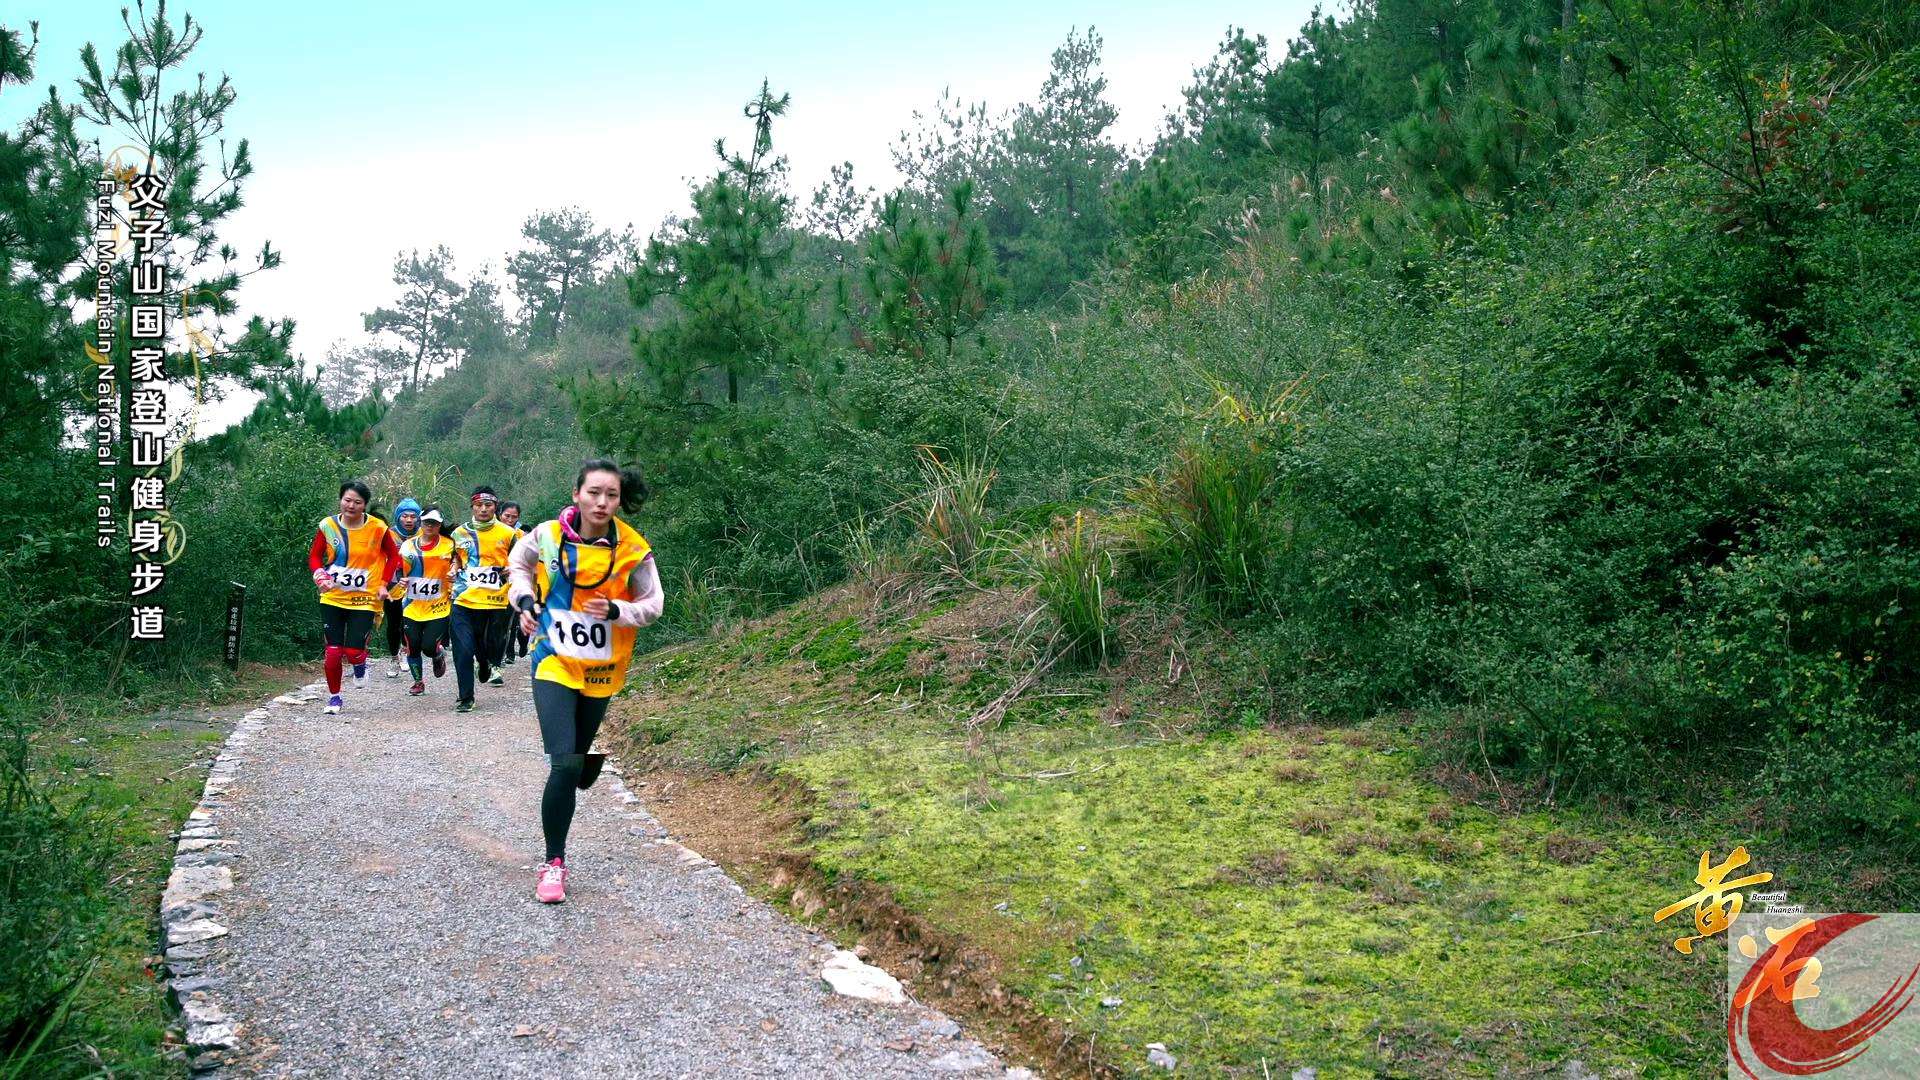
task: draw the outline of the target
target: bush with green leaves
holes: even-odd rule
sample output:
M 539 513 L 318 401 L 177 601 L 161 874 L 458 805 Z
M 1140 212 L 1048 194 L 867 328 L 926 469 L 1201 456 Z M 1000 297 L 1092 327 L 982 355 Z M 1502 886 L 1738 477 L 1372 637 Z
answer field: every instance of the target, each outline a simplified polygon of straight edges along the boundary
M 1020 574 L 1031 582 L 1039 599 L 1057 623 L 1060 635 L 1056 651 L 1070 662 L 1106 664 L 1120 652 L 1115 632 L 1110 584 L 1117 573 L 1114 543 L 1084 511 L 1076 511 L 1071 520 L 1059 520 L 1030 545 L 1017 546 Z
M 56 787 L 37 772 L 23 722 L 8 709 L 0 739 L 0 931 L 9 946 L 0 952 L 0 1077 L 54 1074 L 53 1053 L 64 1048 L 57 1038 L 72 998 L 97 961 L 99 938 L 108 928 L 112 912 L 99 898 L 106 887 L 108 864 L 117 851 L 116 833 L 90 803 Z
M 184 550 L 170 569 L 165 593 L 170 648 L 183 659 L 213 659 L 222 655 L 230 582 L 247 585 L 242 657 L 251 661 L 282 662 L 313 657 L 319 642 L 317 598 L 307 566 L 307 554 L 318 521 L 337 510 L 339 483 L 359 475 L 360 465 L 348 461 L 322 437 L 303 427 L 262 434 L 237 464 L 209 457 L 195 459 L 176 486 L 175 514 L 184 534 Z M 376 500 L 391 504 L 386 493 L 376 492 Z
M 1895 207 L 1912 205 L 1920 173 L 1897 149 L 1920 118 L 1914 49 L 1813 87 L 1772 80 L 1761 104 L 1772 158 L 1765 206 L 1625 119 L 1565 155 L 1555 200 L 1426 266 L 1417 288 L 1346 323 L 1303 327 L 1305 350 L 1323 357 L 1300 438 L 1273 453 L 1292 531 L 1292 556 L 1270 568 L 1270 599 L 1280 623 L 1260 628 L 1275 676 L 1307 710 L 1349 715 L 1408 705 L 1460 709 L 1478 728 L 1473 757 L 1540 774 L 1565 789 L 1659 787 L 1679 759 L 1710 766 L 1733 746 L 1767 748 L 1751 765 L 1768 792 L 1809 827 L 1862 828 L 1910 840 L 1920 803 L 1912 761 L 1920 740 L 1911 591 L 1919 533 L 1920 391 L 1920 232 Z M 1715 131 L 1736 147 L 1743 121 L 1712 70 L 1675 95 L 1688 131 Z M 1351 276 L 1289 279 L 1292 293 L 1348 294 Z

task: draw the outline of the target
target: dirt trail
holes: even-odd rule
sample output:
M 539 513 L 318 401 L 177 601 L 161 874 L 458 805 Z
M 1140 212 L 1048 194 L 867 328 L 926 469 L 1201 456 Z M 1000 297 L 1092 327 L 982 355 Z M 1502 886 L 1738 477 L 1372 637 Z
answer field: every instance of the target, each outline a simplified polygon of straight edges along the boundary
M 569 844 L 570 901 L 557 907 L 537 904 L 531 892 L 540 843 L 537 807 L 544 774 L 524 665 L 509 669 L 506 688 L 481 687 L 477 711 L 454 714 L 449 676 L 415 699 L 375 665 L 366 690 L 347 689 L 345 713 L 327 717 L 310 687 L 248 714 L 215 769 L 203 807 L 189 822 L 166 901 L 170 964 L 200 1065 L 230 1076 L 1003 1076 L 1009 1071 L 943 1014 L 915 1003 L 883 1004 L 836 994 L 821 979 L 835 947 L 743 893 L 720 868 L 673 841 L 614 775 L 583 795 Z

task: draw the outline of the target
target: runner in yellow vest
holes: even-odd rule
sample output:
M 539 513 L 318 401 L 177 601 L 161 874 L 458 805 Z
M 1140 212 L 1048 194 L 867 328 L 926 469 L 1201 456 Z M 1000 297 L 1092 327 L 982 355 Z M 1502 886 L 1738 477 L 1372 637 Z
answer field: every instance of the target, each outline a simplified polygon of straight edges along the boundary
M 648 492 L 638 472 L 602 458 L 583 463 L 575 482 L 574 503 L 556 519 L 538 524 L 514 547 L 509 566 L 510 592 L 522 626 L 532 640 L 533 698 L 550 767 L 541 803 L 547 857 L 536 882 L 536 897 L 547 904 L 565 901 L 565 842 L 574 812 L 577 791 L 592 785 L 605 756 L 588 753 L 612 698 L 624 683 L 636 629 L 654 621 L 663 609 L 663 595 L 649 544 L 641 534 L 613 515 L 616 509 L 632 513 L 644 502 Z
M 489 485 L 476 486 L 470 500 L 473 518 L 452 531 L 460 575 L 455 587 L 451 626 L 454 663 L 458 688 L 457 712 L 467 712 L 473 708 L 477 666 L 478 681 L 497 687 L 505 684 L 495 668 L 499 661 L 510 616 L 507 599 L 507 559 L 518 532 L 494 519 L 499 497 Z
M 456 546 L 440 532 L 444 521 L 437 505 L 420 515 L 417 535 L 403 543 L 399 550 L 403 576 L 395 578 L 391 594 L 395 601 L 405 599 L 403 639 L 405 643 L 407 664 L 415 680 L 408 693 L 418 696 L 425 692 L 421 654 L 431 655 L 435 678 L 445 675 Z
M 517 618 L 509 618 L 506 638 L 503 644 L 502 665 L 511 665 L 517 658 L 528 656 L 528 638 L 521 627 Z M 498 520 L 515 529 L 515 541 L 527 533 L 519 527 L 523 508 L 517 502 L 509 500 L 501 504 L 498 513 Z
M 388 580 L 398 572 L 398 551 L 386 522 L 366 512 L 372 497 L 367 486 L 356 479 L 341 484 L 338 513 L 320 521 L 309 554 L 309 564 L 322 608 L 322 628 L 326 646 L 324 666 L 330 697 L 324 711 L 337 714 L 344 705 L 340 694 L 343 662 L 353 664 L 356 689 L 365 686 L 368 641 L 381 594 L 385 592 Z

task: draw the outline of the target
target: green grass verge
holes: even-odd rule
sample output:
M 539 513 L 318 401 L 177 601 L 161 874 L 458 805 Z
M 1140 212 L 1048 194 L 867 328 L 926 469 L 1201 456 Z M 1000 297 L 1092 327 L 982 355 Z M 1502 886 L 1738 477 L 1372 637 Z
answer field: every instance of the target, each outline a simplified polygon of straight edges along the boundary
M 635 751 L 664 765 L 732 768 L 752 760 L 812 791 L 811 858 L 825 872 L 879 883 L 932 924 L 994 952 L 1010 984 L 1043 1012 L 1085 1036 L 1122 1071 L 1146 1070 L 1146 1043 L 1163 1043 L 1197 1075 L 1282 1075 L 1312 1065 L 1322 1077 L 1507 1075 L 1579 1060 L 1603 1075 L 1693 1076 L 1717 1073 L 1725 1050 L 1718 1002 L 1726 942 L 1716 938 L 1685 957 L 1672 947 L 1690 912 L 1656 926 L 1651 913 L 1689 893 L 1698 855 L 1744 843 L 1799 901 L 1844 902 L 1829 866 L 1756 834 L 1731 797 L 1686 816 L 1566 808 L 1502 814 L 1462 800 L 1434 781 L 1413 730 L 1383 721 L 1357 727 L 1223 728 L 1200 722 L 1201 701 L 1155 706 L 1158 685 L 1120 687 L 1136 707 L 1117 720 L 1101 709 L 1121 675 L 1083 674 L 1044 681 L 993 730 L 970 731 L 963 722 L 988 678 L 956 693 L 942 670 L 912 660 L 939 655 L 955 638 L 921 615 L 854 622 L 858 602 L 844 592 L 811 600 L 737 634 L 640 660 L 619 720 Z
M 59 798 L 89 798 L 113 827 L 119 853 L 112 866 L 109 887 L 99 901 L 110 908 L 107 928 L 98 941 L 100 960 L 73 1003 L 71 1017 L 54 1043 L 42 1047 L 30 1076 L 110 1075 L 117 1078 L 185 1076 L 185 1062 L 166 1041 L 175 1017 L 151 965 L 159 950 L 158 900 L 170 870 L 175 846 L 170 837 L 198 801 L 209 763 L 231 726 L 231 717 L 218 717 L 215 708 L 229 702 L 251 702 L 283 691 L 302 674 L 290 670 L 247 665 L 237 677 L 208 671 L 191 681 L 150 688 L 134 700 L 95 694 L 65 693 L 39 700 L 31 745 L 41 774 L 56 781 Z

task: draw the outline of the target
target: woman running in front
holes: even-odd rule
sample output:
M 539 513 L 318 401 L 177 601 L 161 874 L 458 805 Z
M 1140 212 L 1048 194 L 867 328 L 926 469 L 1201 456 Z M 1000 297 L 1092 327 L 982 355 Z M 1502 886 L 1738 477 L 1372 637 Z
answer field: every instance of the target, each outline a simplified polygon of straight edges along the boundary
M 399 547 L 405 577 L 395 579 L 392 596 L 404 599 L 404 635 L 407 663 L 414 680 L 408 692 L 416 696 L 425 693 L 422 654 L 430 655 L 436 679 L 445 675 L 456 545 L 442 534 L 443 520 L 438 506 L 429 507 L 419 518 L 418 533 Z
M 401 675 L 404 637 L 404 604 L 402 600 L 389 597 L 384 602 L 384 617 L 387 648 L 391 656 L 386 677 L 395 678 Z M 395 520 L 391 526 L 396 546 L 402 547 L 419 532 L 421 506 L 415 499 L 408 497 L 402 499 L 395 508 Z
M 663 609 L 663 595 L 648 541 L 614 513 L 617 508 L 631 514 L 645 501 L 648 492 L 638 472 L 603 458 L 584 462 L 576 478 L 573 504 L 556 519 L 538 524 L 515 546 L 509 558 L 509 595 L 534 646 L 531 656 L 533 699 L 550 768 L 540 807 L 547 854 L 536 881 L 536 898 L 545 904 L 565 901 L 565 842 L 575 810 L 576 792 L 592 785 L 605 756 L 587 754 L 613 697 L 624 683 L 636 629 L 655 621 Z
M 324 712 L 335 714 L 342 709 L 341 686 L 343 662 L 353 664 L 356 689 L 365 687 L 368 642 L 374 617 L 388 582 L 400 569 L 398 551 L 386 522 L 367 513 L 371 493 L 363 481 L 349 480 L 340 487 L 339 513 L 320 521 L 308 558 L 322 609 L 322 628 L 326 645 L 324 666 L 330 697 Z

